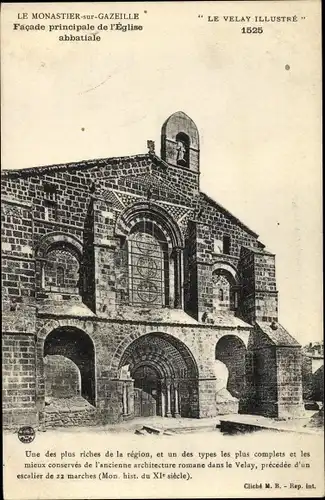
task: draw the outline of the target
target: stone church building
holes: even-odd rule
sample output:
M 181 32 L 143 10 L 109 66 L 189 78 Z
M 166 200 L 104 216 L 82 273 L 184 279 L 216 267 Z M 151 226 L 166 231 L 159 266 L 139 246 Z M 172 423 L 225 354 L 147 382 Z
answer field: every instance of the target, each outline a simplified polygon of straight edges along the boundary
M 176 112 L 162 125 L 160 157 L 156 154 L 153 141 L 148 141 L 148 153 L 2 172 L 3 418 L 6 427 L 30 424 L 35 426 L 78 425 L 117 422 L 139 416 L 189 417 L 200 418 L 235 412 L 281 417 L 295 416 L 302 410 L 301 345 L 278 323 L 278 298 L 275 274 L 275 258 L 258 239 L 258 235 L 232 214 L 200 190 L 200 153 L 199 132 L 193 121 L 184 112 Z

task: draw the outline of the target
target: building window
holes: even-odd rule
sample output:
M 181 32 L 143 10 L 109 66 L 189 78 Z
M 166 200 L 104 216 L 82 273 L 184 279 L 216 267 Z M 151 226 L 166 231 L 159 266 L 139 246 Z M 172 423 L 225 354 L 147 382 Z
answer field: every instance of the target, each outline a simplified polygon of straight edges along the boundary
M 138 232 L 131 237 L 128 242 L 129 293 L 129 299 L 131 304 L 136 305 L 162 307 L 169 305 L 169 282 L 168 274 L 169 268 L 167 242 L 159 240 L 152 234 Z
M 56 221 L 57 219 L 57 204 L 56 202 L 52 202 L 45 200 L 44 207 L 45 220 L 48 221 Z
M 235 283 L 233 277 L 226 271 L 221 269 L 214 272 L 212 276 L 213 286 L 213 308 L 214 312 L 222 310 L 224 311 L 229 310 L 235 310 L 237 307 L 235 296 L 236 296 L 234 286 L 235 288 Z
M 238 290 L 233 290 L 232 298 L 234 310 L 237 310 L 238 308 L 238 292 L 239 294 Z
M 147 219 L 143 219 L 135 224 L 131 230 L 129 235 L 115 259 L 116 279 L 116 299 L 118 303 L 150 308 L 169 307 L 174 307 L 174 290 L 175 286 L 174 273 L 176 268 L 170 245 L 167 240 L 165 234 L 156 223 Z
M 46 182 L 43 186 L 44 190 L 44 206 L 45 220 L 49 221 L 53 220 L 57 220 L 57 189 L 56 185 L 47 183 Z
M 44 198 L 49 201 L 53 202 L 57 202 L 57 186 L 53 184 L 48 183 L 44 183 L 43 187 L 44 189 Z
M 224 235 L 223 238 L 223 254 L 230 254 L 230 245 L 231 239 L 230 241 L 230 236 L 226 235 Z
M 79 260 L 72 250 L 64 247 L 58 247 L 52 249 L 47 253 L 42 275 L 42 285 L 45 290 L 57 292 L 65 290 L 63 291 L 74 293 L 79 293 Z
M 223 253 L 223 241 L 218 239 L 214 239 L 214 253 Z
M 60 287 L 64 287 L 65 283 L 64 274 L 64 268 L 62 266 L 58 266 L 57 269 L 57 286 Z

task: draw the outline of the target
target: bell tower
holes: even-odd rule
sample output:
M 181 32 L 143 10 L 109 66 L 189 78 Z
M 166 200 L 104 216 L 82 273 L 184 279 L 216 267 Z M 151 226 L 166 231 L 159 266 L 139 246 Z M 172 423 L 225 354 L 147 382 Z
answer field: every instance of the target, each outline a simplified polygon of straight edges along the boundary
M 170 116 L 165 122 L 162 127 L 161 134 L 161 157 L 164 161 L 173 166 L 182 168 L 199 174 L 199 135 L 198 130 L 193 120 L 182 111 L 178 111 Z

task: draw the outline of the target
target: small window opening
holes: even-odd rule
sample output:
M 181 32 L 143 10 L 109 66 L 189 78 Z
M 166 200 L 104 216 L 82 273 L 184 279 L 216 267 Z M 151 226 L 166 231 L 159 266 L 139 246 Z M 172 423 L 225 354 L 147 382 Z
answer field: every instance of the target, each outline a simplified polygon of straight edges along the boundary
M 46 221 L 57 220 L 57 204 L 58 203 L 46 200 L 45 201 L 44 207 L 45 219 Z
M 44 198 L 49 201 L 53 202 L 57 202 L 57 189 L 56 185 L 48 183 L 44 183 L 43 187 L 44 189 Z
M 60 287 L 64 287 L 65 283 L 64 268 L 62 266 L 58 266 L 57 269 L 57 286 Z
M 57 189 L 56 185 L 48 183 L 44 183 L 43 187 L 44 189 L 44 204 L 45 220 L 49 221 L 53 220 L 57 220 Z
M 226 254 L 230 254 L 230 236 L 226 235 L 224 235 L 223 238 L 223 253 Z

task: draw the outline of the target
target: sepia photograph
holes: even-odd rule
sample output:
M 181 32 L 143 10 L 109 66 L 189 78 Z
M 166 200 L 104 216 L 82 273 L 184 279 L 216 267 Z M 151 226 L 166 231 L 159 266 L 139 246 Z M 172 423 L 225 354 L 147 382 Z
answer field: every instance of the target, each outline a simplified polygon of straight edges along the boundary
M 2 165 L 1 217 L 2 239 L 2 407 L 4 450 L 5 500 L 152 498 L 242 498 L 321 497 L 324 493 L 324 365 L 322 308 L 321 141 L 321 12 L 319 0 L 272 1 L 23 3 L 2 3 Z

